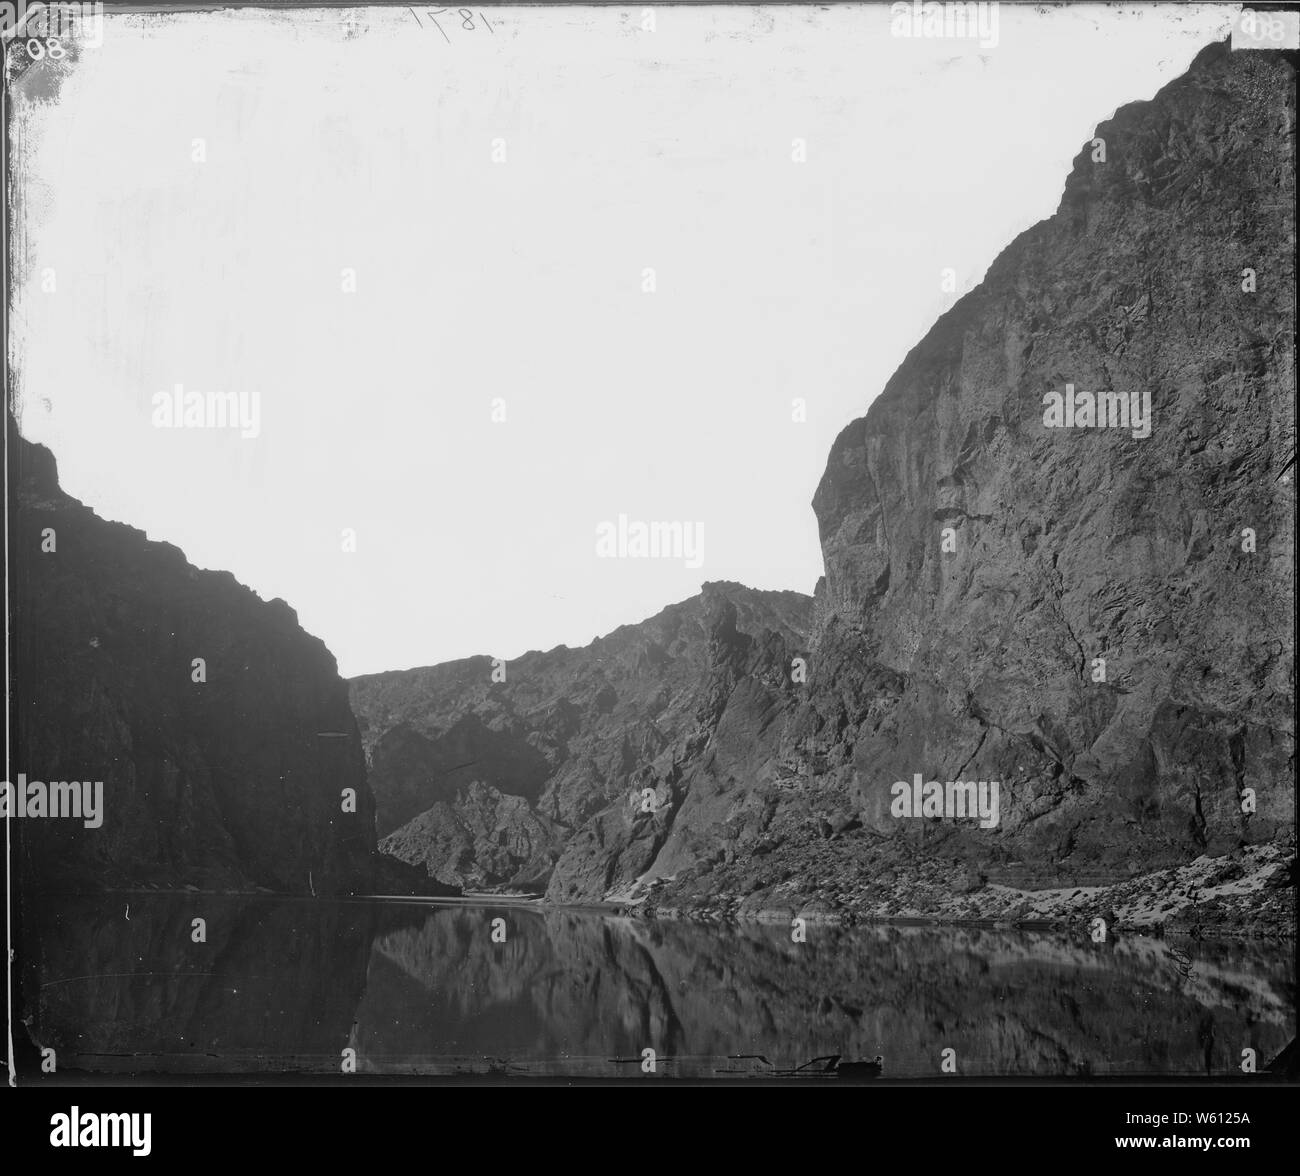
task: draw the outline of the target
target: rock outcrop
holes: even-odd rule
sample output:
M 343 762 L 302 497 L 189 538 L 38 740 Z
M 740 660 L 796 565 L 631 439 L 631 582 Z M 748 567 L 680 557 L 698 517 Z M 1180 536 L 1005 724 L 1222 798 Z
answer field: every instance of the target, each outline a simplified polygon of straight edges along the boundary
M 790 907 L 841 914 L 870 908 L 872 887 L 947 876 L 951 893 L 1108 884 L 1269 843 L 1294 853 L 1294 68 L 1285 54 L 1206 48 L 1184 76 L 1101 124 L 1075 161 L 1056 214 L 1022 234 L 913 350 L 866 414 L 837 437 L 814 502 L 825 561 L 812 619 L 774 623 L 738 602 L 772 598 L 726 585 L 647 623 L 580 650 L 529 656 L 510 666 L 510 684 L 491 688 L 487 659 L 354 681 L 353 698 L 376 767 L 376 792 L 395 823 L 424 800 L 443 806 L 391 845 L 412 861 L 435 835 L 463 878 L 491 855 L 493 876 L 537 877 L 546 857 L 555 860 L 547 894 L 562 901 L 644 900 L 646 909 L 755 911 Z M 991 822 L 899 811 L 893 786 L 919 781 L 997 783 L 999 809 Z M 485 766 L 480 779 L 553 823 L 555 843 L 511 823 L 450 816 L 486 802 L 450 798 L 479 768 L 446 769 L 462 755 Z M 1065 395 L 1102 405 L 1105 427 L 1051 414 Z M 683 609 L 698 614 L 692 641 L 649 637 Z M 429 742 L 420 771 L 411 768 L 413 735 Z M 518 844 L 508 862 L 482 846 Z
M 755 741 L 739 750 L 756 767 L 775 746 L 780 727 L 768 729 L 766 719 L 787 711 L 795 698 L 790 661 L 805 649 L 813 600 L 794 592 L 763 592 L 719 582 L 707 585 L 700 595 L 576 650 L 564 647 L 526 654 L 504 666 L 505 681 L 487 657 L 353 679 L 350 689 L 370 761 L 383 848 L 449 884 L 544 891 L 560 897 L 596 897 L 636 882 L 670 840 L 686 776 L 708 749 L 737 738 Z
M 20 437 L 10 418 L 9 462 L 12 511 L 10 535 L 15 748 L 10 763 L 27 781 L 103 781 L 102 824 L 88 829 L 84 820 L 30 816 L 13 822 L 24 888 L 66 892 L 129 886 L 333 893 L 407 890 L 413 875 L 377 852 L 372 796 L 366 782 L 364 755 L 345 686 L 325 645 L 299 628 L 295 612 L 282 600 L 266 602 L 227 573 L 198 570 L 176 548 L 125 525 L 106 522 L 60 489 L 51 452 Z M 344 811 L 347 788 L 355 794 L 355 811 Z
M 524 796 L 504 793 L 476 780 L 460 792 L 436 803 L 381 841 L 381 850 L 401 861 L 424 869 L 426 875 L 464 889 L 489 890 L 507 885 L 526 893 L 544 892 L 565 831 L 533 808 Z

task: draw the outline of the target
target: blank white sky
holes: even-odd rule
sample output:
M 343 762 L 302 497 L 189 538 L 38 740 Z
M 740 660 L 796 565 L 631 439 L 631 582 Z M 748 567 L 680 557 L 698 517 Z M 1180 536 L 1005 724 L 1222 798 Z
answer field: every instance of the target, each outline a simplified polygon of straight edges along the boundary
M 285 597 L 351 674 L 581 643 L 695 593 L 705 579 L 811 591 L 822 567 L 810 501 L 835 433 L 863 411 L 943 307 L 942 268 L 971 285 L 1016 233 L 1054 212 L 1072 158 L 1119 104 L 1150 96 L 1226 30 L 1238 6 L 1002 7 L 998 43 L 890 37 L 888 6 L 654 9 L 656 31 L 641 30 L 642 9 L 488 9 L 495 33 L 442 19 L 451 41 L 404 9 L 107 17 L 103 48 L 84 50 L 51 101 L 15 93 L 16 236 L 12 345 L 26 435 L 55 451 L 64 488 L 100 513 L 180 546 L 198 566 L 228 569 L 266 598 Z M 187 390 L 260 392 L 261 435 L 153 428 L 150 398 L 180 382 Z M 704 523 L 704 562 L 595 558 L 596 525 L 619 517 Z M 807 398 L 807 424 L 791 422 L 791 398 Z M 357 270 L 357 293 L 340 292 L 342 268 Z M 357 529 L 357 553 L 341 552 L 342 528 Z M 508 422 L 490 422 L 492 398 L 505 398 Z M 792 139 L 807 140 L 807 163 L 791 162 Z M 641 293 L 643 267 L 656 269 L 657 292 Z M 206 140 L 207 162 L 192 162 L 192 140 Z M 507 162 L 492 162 L 494 138 L 505 139 Z

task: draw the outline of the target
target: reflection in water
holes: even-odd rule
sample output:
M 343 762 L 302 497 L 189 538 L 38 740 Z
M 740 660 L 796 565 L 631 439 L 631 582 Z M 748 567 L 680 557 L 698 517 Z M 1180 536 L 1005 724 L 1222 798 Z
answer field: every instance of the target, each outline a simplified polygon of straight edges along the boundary
M 92 899 L 44 900 L 39 915 L 23 922 L 25 944 L 35 938 L 35 956 L 26 950 L 23 980 L 26 1007 L 34 1011 L 33 1037 L 41 1045 L 56 1048 L 59 1069 L 179 1072 L 337 1069 L 365 983 L 367 957 L 378 924 L 372 907 L 362 904 L 131 893 Z M 195 942 L 195 918 L 203 918 L 205 942 Z
M 655 1050 L 659 1075 L 711 1076 L 721 1072 L 766 1074 L 827 1054 L 862 1062 L 883 1054 L 885 1077 L 936 1075 L 944 1049 L 955 1050 L 958 1073 L 969 1075 L 1237 1074 L 1243 1048 L 1255 1048 L 1261 1066 L 1295 1035 L 1290 944 L 1166 942 L 1136 937 L 1095 944 L 1085 938 L 958 928 L 808 926 L 806 943 L 794 943 L 785 925 L 729 927 L 639 920 L 538 907 L 326 902 L 135 894 L 49 905 L 34 928 L 40 949 L 24 978 L 35 1040 L 58 1049 L 60 1069 L 199 1071 L 294 1070 L 339 1073 L 346 1048 L 355 1050 L 359 1072 L 573 1074 L 642 1078 L 642 1050 Z M 207 943 L 192 942 L 192 918 L 207 922 Z

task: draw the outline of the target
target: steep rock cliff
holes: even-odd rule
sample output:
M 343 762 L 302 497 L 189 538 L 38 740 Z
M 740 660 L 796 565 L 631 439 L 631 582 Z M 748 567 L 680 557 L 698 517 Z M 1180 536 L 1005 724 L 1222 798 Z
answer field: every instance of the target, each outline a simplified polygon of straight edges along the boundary
M 127 885 L 335 892 L 404 888 L 411 878 L 376 850 L 373 807 L 359 734 L 332 654 L 298 626 L 295 612 L 281 599 L 266 603 L 227 573 L 198 570 L 172 545 L 149 541 L 141 531 L 101 519 L 59 488 L 53 455 L 19 437 L 11 417 L 9 441 L 14 728 L 13 772 L 35 782 L 103 780 L 102 826 L 88 829 L 82 820 L 29 817 L 13 822 L 25 884 L 33 890 L 72 891 Z M 343 812 L 343 790 L 355 790 L 355 812 Z
M 1276 837 L 1293 828 L 1294 485 L 1294 94 L 1292 69 L 1280 56 L 1213 46 L 1202 51 L 1186 75 L 1097 127 L 1105 158 L 1090 142 L 1077 158 L 1057 214 L 1023 234 L 995 261 L 982 285 L 943 317 L 908 357 L 867 413 L 838 437 L 814 501 L 827 568 L 818 595 L 818 650 L 805 729 L 814 744 L 831 721 L 841 726 L 865 822 L 885 835 L 954 842 L 953 849 L 995 866 L 1019 859 L 1047 873 L 1064 870 L 1111 878 Z M 890 816 L 890 786 L 919 772 L 927 780 L 999 780 L 1002 820 L 997 830 L 920 825 Z M 1151 414 L 1143 427 L 1047 427 L 1045 396 L 1114 395 Z M 814 696 L 854 699 L 841 711 Z M 832 653 L 855 648 L 854 666 Z
M 819 585 L 808 685 L 781 756 L 813 774 L 826 798 L 841 796 L 861 827 L 809 831 L 805 790 L 781 798 L 765 835 L 771 852 L 680 870 L 651 896 L 646 909 L 917 914 L 952 905 L 936 892 L 968 898 L 966 916 L 1016 911 L 1021 889 L 1114 884 L 1173 866 L 1223 859 L 1188 872 L 1189 879 L 1257 868 L 1246 847 L 1267 843 L 1294 854 L 1294 69 L 1285 56 L 1210 46 L 1153 100 L 1122 107 L 1077 156 L 1057 214 L 1022 234 L 995 261 L 982 284 L 934 324 L 865 414 L 838 436 L 814 500 L 827 573 Z M 898 815 L 893 786 L 920 780 L 999 782 L 998 823 Z M 1052 395 L 1074 390 L 1138 410 L 1125 427 L 1057 427 Z M 1256 905 L 1271 912 L 1287 871 L 1271 863 Z
M 685 658 L 643 644 L 634 691 L 596 677 L 597 644 L 548 656 L 589 664 L 578 678 L 535 677 L 539 662 L 511 666 L 510 696 L 547 718 L 524 727 L 491 697 L 488 662 L 467 662 L 353 683 L 375 764 L 409 747 L 401 722 L 438 747 L 428 764 L 525 762 L 520 738 L 557 769 L 539 792 L 537 810 L 559 825 L 548 895 L 562 900 L 645 899 L 644 908 L 743 914 L 768 909 L 878 912 L 881 886 L 908 897 L 911 914 L 933 906 L 932 895 L 988 893 L 989 886 L 1029 889 L 1113 883 L 1266 844 L 1294 852 L 1294 67 L 1283 53 L 1234 52 L 1215 44 L 1151 101 L 1131 103 L 1099 126 L 1076 159 L 1056 214 L 1019 236 L 907 357 L 864 417 L 842 430 L 814 500 L 826 569 L 807 636 L 729 614 L 724 599 Z M 921 781 L 998 783 L 998 819 L 986 828 L 973 820 L 898 815 L 893 785 Z M 1101 398 L 1115 427 L 1049 427 L 1052 394 Z M 538 786 L 537 774 L 502 768 L 485 783 L 523 796 Z M 452 724 L 470 710 L 483 722 L 445 748 Z M 453 772 L 412 799 L 448 800 Z M 1015 908 L 1014 889 L 995 895 L 998 910 Z M 806 680 L 790 671 L 794 656 L 807 656 Z M 1214 866 L 1211 874 L 1245 870 L 1249 862 Z
M 350 687 L 367 749 L 384 849 L 449 883 L 483 887 L 508 885 L 570 896 L 596 896 L 636 881 L 670 838 L 686 765 L 691 766 L 720 731 L 725 743 L 729 691 L 739 682 L 745 701 L 760 714 L 788 710 L 794 698 L 788 663 L 804 649 L 812 612 L 812 598 L 793 592 L 762 592 L 722 582 L 640 624 L 625 626 L 583 648 L 532 652 L 504 665 L 504 681 L 486 657 L 357 678 Z M 763 746 L 774 748 L 778 730 L 765 731 Z

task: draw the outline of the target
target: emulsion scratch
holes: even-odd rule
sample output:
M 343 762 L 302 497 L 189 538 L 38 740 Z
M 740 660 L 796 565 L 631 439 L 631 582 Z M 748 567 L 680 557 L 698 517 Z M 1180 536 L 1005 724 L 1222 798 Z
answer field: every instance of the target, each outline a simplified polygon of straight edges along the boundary
M 155 976 L 165 976 L 169 978 L 208 978 L 215 977 L 217 973 L 197 972 L 150 971 L 148 972 L 113 973 L 96 973 L 62 978 L 44 982 L 40 985 L 41 989 L 57 985 L 81 981 L 94 980 L 134 978 L 141 978 Z

